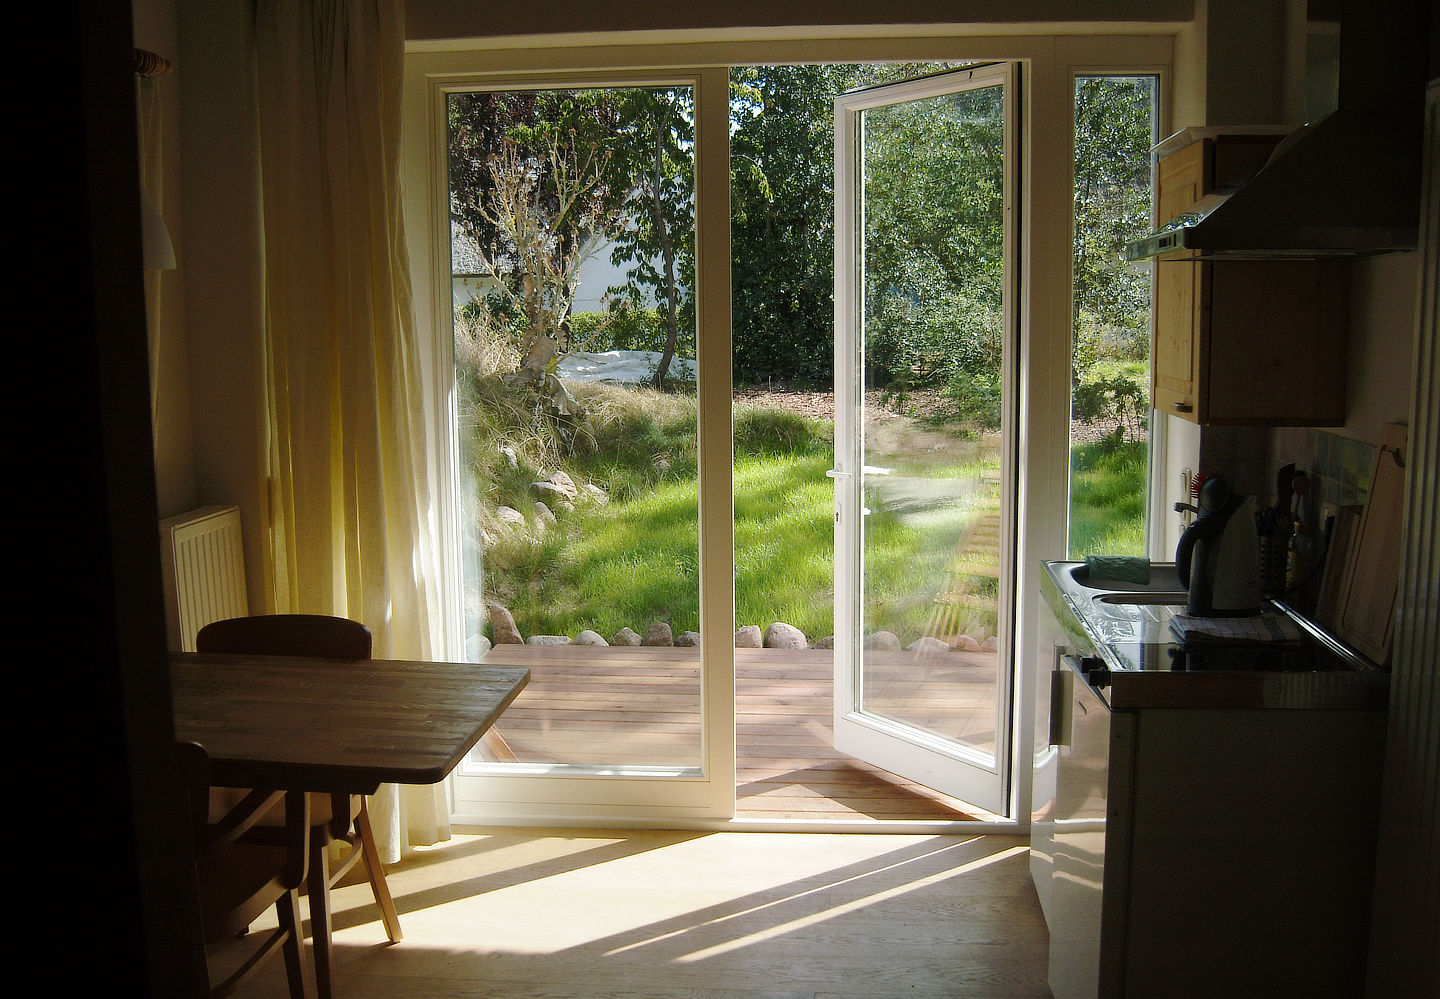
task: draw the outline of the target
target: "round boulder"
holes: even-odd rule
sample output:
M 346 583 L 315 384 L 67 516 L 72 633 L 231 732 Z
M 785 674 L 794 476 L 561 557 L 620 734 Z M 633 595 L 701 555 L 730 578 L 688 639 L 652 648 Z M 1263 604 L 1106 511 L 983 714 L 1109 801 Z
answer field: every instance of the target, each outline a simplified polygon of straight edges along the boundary
M 495 645 L 508 644 L 525 644 L 524 639 L 519 631 L 511 613 L 502 605 L 492 602 L 487 602 L 487 609 L 492 629 L 493 641 Z
M 765 631 L 763 642 L 765 648 L 786 649 L 804 649 L 808 647 L 808 643 L 803 633 L 798 628 L 783 622 L 774 622 Z
M 670 624 L 666 622 L 654 622 L 648 629 L 641 642 L 641 646 L 674 646 L 672 630 Z
M 763 648 L 763 641 L 761 629 L 755 625 L 746 625 L 737 630 L 735 634 L 735 648 Z
M 901 651 L 900 641 L 894 633 L 882 630 L 873 633 L 865 638 L 863 645 L 865 649 L 881 651 Z

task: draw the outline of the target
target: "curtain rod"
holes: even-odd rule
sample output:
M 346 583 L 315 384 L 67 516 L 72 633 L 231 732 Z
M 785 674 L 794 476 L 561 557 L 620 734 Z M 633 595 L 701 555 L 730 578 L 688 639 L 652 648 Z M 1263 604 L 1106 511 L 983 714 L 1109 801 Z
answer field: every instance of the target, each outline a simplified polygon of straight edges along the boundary
M 170 61 L 153 52 L 135 47 L 134 52 L 134 71 L 139 75 L 145 77 L 168 75 L 173 71 L 174 67 Z

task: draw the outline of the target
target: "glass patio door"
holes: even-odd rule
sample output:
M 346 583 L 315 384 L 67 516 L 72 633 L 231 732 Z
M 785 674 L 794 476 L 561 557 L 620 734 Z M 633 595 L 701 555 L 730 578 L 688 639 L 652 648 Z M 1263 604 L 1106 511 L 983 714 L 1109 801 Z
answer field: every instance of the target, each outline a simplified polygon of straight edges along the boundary
M 835 448 L 836 568 L 835 747 L 843 752 L 999 815 L 1007 812 L 1012 698 L 1013 487 L 1013 329 L 1015 154 L 1018 133 L 1014 65 L 995 64 L 845 94 L 835 99 L 836 444 Z

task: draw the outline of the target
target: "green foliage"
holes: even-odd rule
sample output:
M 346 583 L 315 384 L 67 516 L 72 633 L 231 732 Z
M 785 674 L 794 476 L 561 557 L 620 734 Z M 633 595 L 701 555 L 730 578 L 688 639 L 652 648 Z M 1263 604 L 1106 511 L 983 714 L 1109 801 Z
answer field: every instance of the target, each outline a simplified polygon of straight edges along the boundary
M 569 350 L 600 352 L 614 350 L 635 350 L 658 351 L 663 349 L 667 335 L 665 323 L 657 309 L 633 306 L 622 303 L 605 312 L 595 311 L 571 314 L 569 328 Z M 681 353 L 693 357 L 694 345 L 692 328 L 689 338 L 681 338 L 678 347 Z
M 1147 364 L 1142 361 L 1096 361 L 1077 373 L 1072 392 L 1072 418 L 1091 425 L 1109 425 L 1112 432 L 1133 437 L 1143 436 L 1149 408 L 1148 375 Z
M 610 290 L 631 305 L 649 300 L 659 302 L 658 314 L 666 336 L 658 348 L 661 352 L 654 383 L 663 389 L 670 363 L 684 341 L 693 344 L 695 335 L 694 156 L 694 96 L 690 88 L 611 90 L 619 122 L 611 149 L 615 153 L 611 168 L 616 187 L 626 192 L 627 223 L 613 235 L 612 263 L 627 266 L 627 284 Z
M 1126 263 L 1123 256 L 1124 243 L 1149 225 L 1152 201 L 1150 147 L 1153 132 L 1155 83 L 1152 77 L 1080 77 L 1076 83 L 1075 102 L 1074 350 L 1073 354 L 1074 418 L 1088 422 L 1116 421 L 1138 432 L 1148 405 L 1150 265 Z
M 811 65 L 738 67 L 731 70 L 731 167 L 732 321 L 735 379 L 740 382 L 787 381 L 823 385 L 831 381 L 833 364 L 833 97 L 847 87 L 851 73 L 847 67 Z

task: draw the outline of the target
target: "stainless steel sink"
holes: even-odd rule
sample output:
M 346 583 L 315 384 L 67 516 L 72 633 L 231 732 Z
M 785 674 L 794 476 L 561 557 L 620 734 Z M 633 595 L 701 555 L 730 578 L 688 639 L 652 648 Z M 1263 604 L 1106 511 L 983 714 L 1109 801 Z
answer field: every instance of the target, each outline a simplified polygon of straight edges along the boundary
M 1189 595 L 1181 584 L 1173 563 L 1151 563 L 1148 582 L 1140 583 L 1109 579 L 1091 579 L 1086 563 L 1048 563 L 1054 580 L 1075 614 L 1086 623 L 1086 629 L 1096 641 L 1108 643 L 1164 643 L 1171 640 L 1170 622 L 1176 612 L 1183 613 Z
M 1110 604 L 1133 605 L 1181 605 L 1187 603 L 1187 592 L 1165 592 L 1131 591 L 1122 592 L 1103 593 L 1094 598 L 1097 601 Z
M 1186 588 L 1180 581 L 1173 563 L 1152 563 L 1149 581 L 1145 583 L 1108 579 L 1091 579 L 1087 565 L 1082 563 L 1071 568 L 1070 574 L 1075 583 L 1088 590 L 1101 591 L 1109 595 L 1128 593 L 1161 593 L 1169 595 L 1179 594 L 1184 603 Z

